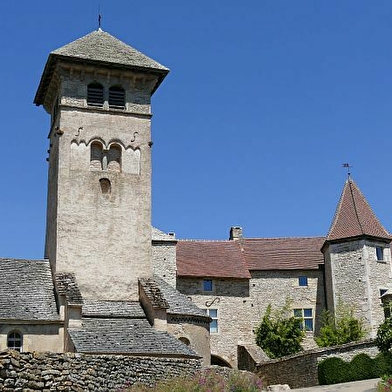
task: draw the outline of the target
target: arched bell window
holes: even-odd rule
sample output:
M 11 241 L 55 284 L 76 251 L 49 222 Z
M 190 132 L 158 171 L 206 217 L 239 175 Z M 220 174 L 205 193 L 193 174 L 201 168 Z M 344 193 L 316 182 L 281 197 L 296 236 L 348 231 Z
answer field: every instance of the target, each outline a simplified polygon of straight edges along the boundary
M 87 105 L 91 106 L 95 106 L 102 107 L 104 102 L 104 90 L 103 86 L 99 83 L 97 82 L 93 82 L 88 85 L 87 90 Z
M 125 109 L 125 90 L 120 86 L 113 86 L 109 88 L 109 108 Z
M 7 346 L 10 350 L 11 349 L 21 352 L 22 351 L 23 343 L 23 338 L 22 334 L 16 331 L 11 331 L 7 336 Z
M 110 148 L 108 152 L 108 162 L 107 169 L 113 171 L 120 171 L 121 167 L 121 147 L 115 144 L 110 146 Z
M 103 147 L 101 143 L 96 141 L 91 144 L 90 161 L 90 167 L 91 169 L 102 170 L 103 151 Z

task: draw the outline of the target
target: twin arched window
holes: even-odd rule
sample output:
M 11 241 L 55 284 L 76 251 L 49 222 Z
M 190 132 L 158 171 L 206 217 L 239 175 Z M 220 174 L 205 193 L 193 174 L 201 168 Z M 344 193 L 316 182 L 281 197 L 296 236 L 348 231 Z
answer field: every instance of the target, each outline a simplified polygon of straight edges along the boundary
M 103 146 L 100 142 L 96 141 L 91 144 L 90 167 L 92 169 L 100 170 L 119 171 L 121 170 L 121 147 L 113 143 L 108 150 L 103 149 Z
M 7 346 L 10 350 L 11 349 L 21 352 L 22 350 L 23 343 L 23 339 L 22 334 L 16 331 L 12 331 L 8 334 L 7 339 Z
M 97 82 L 93 82 L 88 85 L 87 90 L 87 105 L 99 107 L 103 107 L 104 101 L 104 89 L 103 85 Z M 109 88 L 109 93 L 108 98 L 109 108 L 121 109 L 125 109 L 125 90 L 120 86 L 116 85 Z

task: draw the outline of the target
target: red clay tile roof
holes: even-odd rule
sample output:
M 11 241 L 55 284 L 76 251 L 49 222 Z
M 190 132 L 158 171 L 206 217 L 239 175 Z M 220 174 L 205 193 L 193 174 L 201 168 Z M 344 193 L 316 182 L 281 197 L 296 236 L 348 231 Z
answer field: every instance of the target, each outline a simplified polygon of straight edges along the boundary
M 245 263 L 243 255 L 238 241 L 196 241 L 180 240 L 177 244 L 176 252 L 177 256 L 177 272 L 179 276 L 197 277 L 242 278 L 242 279 L 251 277 Z
M 326 237 L 314 237 L 312 238 L 264 238 L 246 239 L 231 241 L 178 241 L 177 246 L 177 267 L 179 276 L 234 278 L 250 278 L 249 270 L 258 270 L 318 269 L 319 265 L 325 263 L 320 249 Z
M 345 184 L 331 227 L 327 236 L 328 241 L 343 239 L 365 235 L 375 237 L 386 239 L 391 239 L 390 235 L 381 224 L 375 215 L 364 196 L 352 179 L 348 179 Z
M 302 237 L 294 238 L 265 238 L 243 239 L 241 242 L 244 252 L 245 259 L 247 263 L 249 270 L 280 270 L 303 269 L 318 269 L 319 264 L 324 264 L 324 259 L 321 250 L 325 237 L 312 237 L 306 238 Z

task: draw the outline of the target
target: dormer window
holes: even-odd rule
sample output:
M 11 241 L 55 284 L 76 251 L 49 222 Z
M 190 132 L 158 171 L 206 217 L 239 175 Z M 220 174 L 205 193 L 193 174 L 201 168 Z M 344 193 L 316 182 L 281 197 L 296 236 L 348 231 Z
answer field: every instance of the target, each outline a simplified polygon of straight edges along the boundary
M 125 90 L 120 86 L 113 86 L 109 88 L 109 108 L 125 109 Z
M 95 83 L 90 83 L 87 88 L 87 105 L 91 106 L 95 106 L 102 107 L 104 102 L 104 91 L 103 87 L 100 83 L 94 82 Z

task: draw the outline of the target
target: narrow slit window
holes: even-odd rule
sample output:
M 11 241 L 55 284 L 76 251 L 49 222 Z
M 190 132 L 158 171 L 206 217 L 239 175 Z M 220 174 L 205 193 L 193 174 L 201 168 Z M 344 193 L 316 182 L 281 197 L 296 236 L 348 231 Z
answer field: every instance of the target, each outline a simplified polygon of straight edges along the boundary
M 384 251 L 383 247 L 376 247 L 376 257 L 377 261 L 383 261 L 384 259 Z
M 109 88 L 109 108 L 125 109 L 125 90 L 120 86 L 113 86 Z
M 102 107 L 104 102 L 104 91 L 103 86 L 99 83 L 95 83 L 95 82 L 89 84 L 87 90 L 87 103 L 89 106 L 93 106 Z
M 218 331 L 218 310 L 216 309 L 208 309 L 207 312 L 209 316 L 210 316 L 212 320 L 210 324 L 210 333 L 217 333 Z

